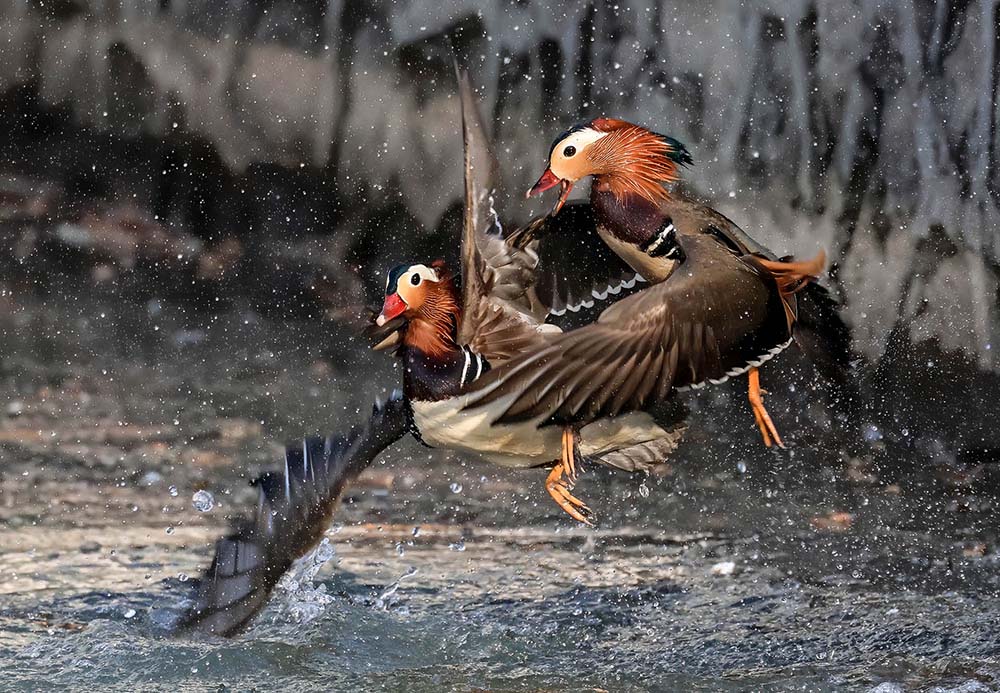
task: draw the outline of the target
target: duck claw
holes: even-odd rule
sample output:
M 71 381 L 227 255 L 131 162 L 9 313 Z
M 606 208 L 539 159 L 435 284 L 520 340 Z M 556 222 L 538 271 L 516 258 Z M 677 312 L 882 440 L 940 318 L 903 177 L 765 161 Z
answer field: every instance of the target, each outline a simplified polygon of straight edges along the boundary
M 757 368 L 751 368 L 749 372 L 749 385 L 748 396 L 755 419 L 762 436 L 765 446 L 771 448 L 772 442 L 782 449 L 786 448 L 776 428 L 763 403 L 763 394 L 767 394 L 766 390 L 762 389 L 759 384 L 759 373 Z
M 592 512 L 584 502 L 572 495 L 564 480 L 560 478 L 553 480 L 551 473 L 546 483 L 546 489 L 555 502 L 568 514 L 576 520 L 589 526 L 594 526 L 591 520 Z M 560 477 L 563 471 L 560 464 L 552 472 Z
M 584 502 L 572 495 L 571 490 L 575 485 L 578 477 L 578 471 L 577 462 L 582 463 L 583 459 L 576 445 L 576 435 L 572 428 L 567 427 L 563 430 L 561 459 L 555 465 L 546 480 L 546 489 L 555 502 L 568 514 L 576 520 L 589 526 L 594 526 L 590 518 L 594 515 L 591 510 Z

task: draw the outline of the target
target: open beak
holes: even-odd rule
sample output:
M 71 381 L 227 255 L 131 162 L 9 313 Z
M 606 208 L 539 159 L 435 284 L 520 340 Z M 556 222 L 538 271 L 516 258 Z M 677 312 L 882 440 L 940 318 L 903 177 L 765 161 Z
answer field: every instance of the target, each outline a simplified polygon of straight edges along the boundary
M 548 167 L 531 189 L 527 193 L 527 198 L 541 193 L 557 185 L 561 185 L 561 190 L 560 195 L 550 215 L 556 215 L 564 205 L 569 195 L 573 185 L 572 181 L 558 178 Z
M 402 315 L 407 310 L 407 305 L 399 295 L 398 293 L 393 293 L 386 296 L 381 312 L 375 321 L 376 325 L 380 327 L 384 326 L 389 322 Z
M 403 315 L 408 305 L 395 293 L 386 297 L 381 313 L 374 320 L 366 332 L 374 351 L 381 351 L 391 349 L 401 343 L 406 319 Z
M 400 345 L 403 339 L 403 329 L 406 324 L 406 319 L 401 316 L 386 323 L 382 326 L 371 325 L 366 332 L 371 344 L 371 348 L 375 351 L 383 351 L 392 349 Z

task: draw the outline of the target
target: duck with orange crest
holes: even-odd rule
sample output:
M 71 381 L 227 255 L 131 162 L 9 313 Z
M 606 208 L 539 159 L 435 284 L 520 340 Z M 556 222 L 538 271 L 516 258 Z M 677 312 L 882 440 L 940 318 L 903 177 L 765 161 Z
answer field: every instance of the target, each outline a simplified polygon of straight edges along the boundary
M 780 259 L 748 236 L 738 226 L 717 211 L 684 195 L 676 186 L 682 168 L 694 164 L 688 149 L 675 139 L 622 120 L 598 118 L 572 128 L 556 138 L 549 151 L 548 167 L 528 193 L 529 197 L 557 187 L 560 194 L 550 216 L 537 219 L 513 234 L 508 241 L 520 248 L 529 247 L 541 257 L 538 280 L 544 297 L 561 311 L 575 311 L 605 297 L 609 291 L 638 288 L 642 282 L 661 283 L 683 267 L 701 287 L 713 286 L 717 294 L 715 335 L 746 323 L 752 316 L 736 292 L 739 276 L 748 269 L 777 288 L 786 324 L 775 324 L 771 339 L 761 339 L 761 353 L 747 353 L 746 360 L 716 373 L 710 381 L 746 372 L 749 377 L 749 399 L 765 445 L 784 444 L 763 403 L 757 368 L 791 343 L 793 331 L 825 374 L 837 382 L 843 379 L 850 356 L 850 335 L 837 313 L 835 302 L 821 285 L 811 282 L 824 271 L 824 253 L 804 263 Z M 585 248 L 602 244 L 616 258 L 580 256 L 580 263 L 589 266 L 586 280 L 566 270 L 564 258 L 568 243 L 580 242 L 576 247 Z M 710 239 L 716 258 L 692 275 L 688 245 L 706 247 Z M 565 204 L 575 183 L 589 176 L 593 178 L 589 203 Z M 656 306 L 646 299 L 642 311 L 668 312 L 676 320 L 669 306 Z M 625 309 L 615 306 L 616 315 L 622 315 Z

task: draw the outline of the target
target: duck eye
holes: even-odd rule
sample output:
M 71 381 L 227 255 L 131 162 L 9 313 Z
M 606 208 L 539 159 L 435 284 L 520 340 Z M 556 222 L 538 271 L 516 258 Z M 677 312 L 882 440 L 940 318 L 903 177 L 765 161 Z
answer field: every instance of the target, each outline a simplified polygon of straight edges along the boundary
M 413 273 L 410 278 L 410 283 L 414 286 L 418 286 L 421 281 L 421 276 L 417 273 Z
M 574 156 L 577 150 L 574 145 L 568 145 L 563 151 L 564 157 L 570 157 Z

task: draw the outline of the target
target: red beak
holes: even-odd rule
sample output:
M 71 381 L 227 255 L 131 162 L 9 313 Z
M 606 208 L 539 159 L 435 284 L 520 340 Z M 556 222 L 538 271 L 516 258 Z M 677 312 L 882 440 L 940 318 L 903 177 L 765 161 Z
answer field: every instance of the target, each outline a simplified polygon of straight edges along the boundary
M 376 319 L 376 325 L 380 327 L 404 313 L 408 307 L 397 292 L 386 296 L 380 315 Z
M 553 215 L 557 214 L 561 209 L 565 203 L 569 195 L 573 185 L 572 181 L 558 178 L 548 167 L 546 170 L 527 194 L 527 198 L 545 191 L 557 185 L 561 185 L 561 191 L 560 196 L 551 213 Z
M 547 168 L 542 175 L 534 185 L 527 193 L 527 197 L 531 197 L 547 190 L 553 187 L 561 182 L 559 178 L 555 176 L 551 169 Z

